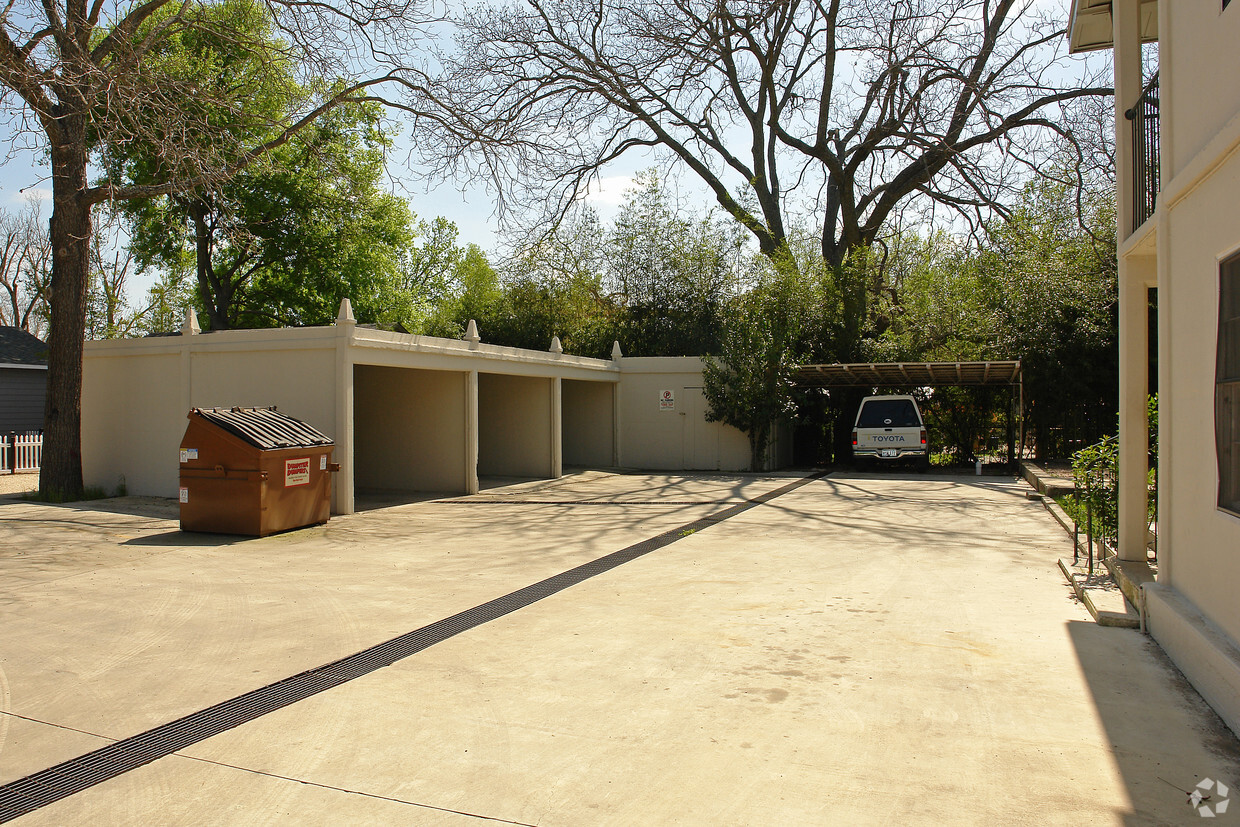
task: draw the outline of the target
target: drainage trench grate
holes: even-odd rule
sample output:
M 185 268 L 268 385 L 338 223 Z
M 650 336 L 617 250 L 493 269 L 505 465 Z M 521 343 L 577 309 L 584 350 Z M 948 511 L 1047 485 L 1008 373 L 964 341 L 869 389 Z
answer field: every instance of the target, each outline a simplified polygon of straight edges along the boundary
M 341 659 L 292 676 L 0 786 L 0 823 L 14 819 L 248 722 L 395 663 L 468 630 L 497 619 L 673 543 L 692 532 L 707 528 L 790 492 L 826 474 L 822 471 L 698 520 L 680 526 L 600 558 Z

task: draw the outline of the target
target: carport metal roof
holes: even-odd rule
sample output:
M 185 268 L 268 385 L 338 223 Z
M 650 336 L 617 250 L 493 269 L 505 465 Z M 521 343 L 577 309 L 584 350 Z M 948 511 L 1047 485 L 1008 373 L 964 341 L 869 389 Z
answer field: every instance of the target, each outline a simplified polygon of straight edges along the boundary
M 794 377 L 797 384 L 803 387 L 865 387 L 898 386 L 919 387 L 961 385 L 1019 385 L 1021 378 L 1021 362 L 1012 361 L 830 364 L 804 365 L 794 370 Z

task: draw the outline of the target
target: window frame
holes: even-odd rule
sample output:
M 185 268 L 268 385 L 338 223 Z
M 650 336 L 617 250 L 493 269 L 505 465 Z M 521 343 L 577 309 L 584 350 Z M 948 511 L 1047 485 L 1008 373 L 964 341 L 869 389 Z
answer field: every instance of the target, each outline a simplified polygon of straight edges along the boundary
M 1216 365 L 1214 406 L 1217 480 L 1218 484 L 1216 504 L 1218 509 L 1240 518 L 1240 253 L 1234 253 L 1219 261 L 1218 324 L 1216 335 Z

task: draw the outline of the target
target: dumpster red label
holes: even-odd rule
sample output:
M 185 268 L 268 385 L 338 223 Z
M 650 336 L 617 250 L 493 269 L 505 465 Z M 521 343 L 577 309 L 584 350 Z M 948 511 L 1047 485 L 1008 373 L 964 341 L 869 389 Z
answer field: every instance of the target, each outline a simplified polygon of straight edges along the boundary
M 285 487 L 304 485 L 309 484 L 310 470 L 310 457 L 286 460 L 285 465 Z

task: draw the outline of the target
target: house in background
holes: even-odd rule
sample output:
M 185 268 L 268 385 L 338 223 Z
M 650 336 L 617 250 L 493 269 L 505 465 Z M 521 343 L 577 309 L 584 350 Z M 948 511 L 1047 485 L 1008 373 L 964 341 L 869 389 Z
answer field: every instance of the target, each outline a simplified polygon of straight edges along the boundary
M 48 363 L 47 345 L 24 329 L 8 326 L 0 326 L 0 433 L 37 431 L 43 428 L 45 394 Z
M 1069 40 L 1074 52 L 1114 49 L 1120 324 L 1120 503 L 1119 570 L 1153 637 L 1234 732 L 1240 733 L 1240 82 L 1240 0 L 1072 0 Z M 1157 297 L 1157 386 L 1159 390 L 1157 572 L 1151 579 L 1146 546 L 1147 393 L 1149 386 L 1148 299 L 1152 288 Z M 1157 42 L 1158 68 L 1143 78 L 1142 42 Z

